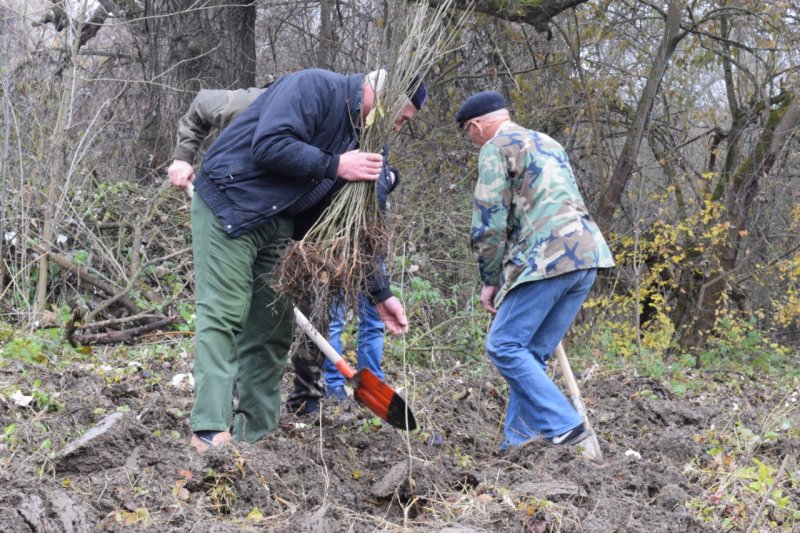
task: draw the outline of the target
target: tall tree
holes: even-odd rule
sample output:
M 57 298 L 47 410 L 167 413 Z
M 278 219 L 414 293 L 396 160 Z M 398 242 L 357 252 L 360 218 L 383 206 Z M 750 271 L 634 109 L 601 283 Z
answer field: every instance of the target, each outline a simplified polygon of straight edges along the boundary
M 723 206 L 717 225 L 726 230 L 708 253 L 705 278 L 694 294 L 688 295 L 694 303 L 694 318 L 688 325 L 681 342 L 687 346 L 703 346 L 715 323 L 726 292 L 730 287 L 743 252 L 747 246 L 746 237 L 749 233 L 754 205 L 763 181 L 770 173 L 787 142 L 800 125 L 800 94 L 795 87 L 774 93 L 774 77 L 782 77 L 785 70 L 772 68 L 750 69 L 741 54 L 760 55 L 757 47 L 748 46 L 737 38 L 732 27 L 730 14 L 725 14 L 720 20 L 718 42 L 719 56 L 724 78 L 726 98 L 732 119 L 730 129 L 726 134 L 727 148 L 716 185 L 711 195 L 711 200 Z M 757 131 L 753 142 L 746 144 L 748 129 Z M 741 290 L 729 289 L 733 297 L 738 298 Z M 770 65 L 763 57 L 756 64 Z M 743 98 L 743 94 L 749 94 L 750 98 Z
M 59 31 L 66 27 L 75 27 L 77 21 L 70 19 L 69 13 L 81 13 L 83 30 L 76 45 L 77 51 L 95 37 L 111 15 L 126 21 L 134 40 L 142 71 L 144 120 L 133 151 L 138 162 L 136 176 L 143 178 L 166 162 L 170 154 L 175 122 L 200 88 L 234 88 L 249 87 L 255 84 L 256 47 L 255 42 L 256 1 L 244 0 L 232 4 L 223 0 L 101 0 L 97 2 L 82 0 L 60 0 L 50 3 L 51 8 L 41 21 L 50 23 Z
M 640 96 L 627 137 L 621 151 L 612 175 L 602 196 L 602 200 L 596 208 L 598 225 L 607 233 L 611 228 L 611 220 L 620 203 L 625 187 L 635 168 L 640 146 L 646 133 L 654 103 L 662 80 L 678 44 L 685 34 L 680 32 L 681 13 L 684 2 L 679 0 L 671 0 L 664 15 L 664 33 L 656 53 L 645 85 Z
M 146 88 L 143 97 L 147 103 L 145 121 L 135 147 L 141 178 L 153 169 L 157 169 L 169 158 L 177 119 L 200 88 L 241 88 L 255 86 L 255 32 L 256 8 L 254 0 L 232 3 L 222 0 L 146 0 L 142 11 L 138 44 L 143 63 Z
M 317 47 L 317 59 L 316 63 L 319 68 L 330 69 L 333 67 L 333 60 L 335 52 L 335 40 L 333 26 L 333 0 L 320 0 L 320 16 L 319 39 Z

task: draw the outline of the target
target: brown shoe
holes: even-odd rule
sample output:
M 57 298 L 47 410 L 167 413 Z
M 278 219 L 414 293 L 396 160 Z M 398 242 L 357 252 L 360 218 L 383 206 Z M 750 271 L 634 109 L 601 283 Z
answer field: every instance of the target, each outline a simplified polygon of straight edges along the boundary
M 201 453 L 207 450 L 211 447 L 221 446 L 231 441 L 232 437 L 230 433 L 226 431 L 217 432 L 203 431 L 204 432 L 194 433 L 191 439 L 190 443 L 197 451 Z

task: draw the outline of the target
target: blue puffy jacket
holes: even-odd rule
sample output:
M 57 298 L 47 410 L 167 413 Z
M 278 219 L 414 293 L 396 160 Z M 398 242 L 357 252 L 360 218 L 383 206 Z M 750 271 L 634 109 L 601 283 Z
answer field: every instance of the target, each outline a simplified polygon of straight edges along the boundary
M 260 96 L 219 135 L 206 153 L 202 166 L 195 179 L 195 189 L 221 222 L 224 230 L 231 237 L 237 237 L 261 225 L 270 217 L 282 211 L 308 193 L 323 179 L 335 180 L 340 154 L 356 146 L 355 126 L 359 117 L 362 95 L 363 74 L 345 76 L 313 68 L 282 77 Z
M 335 181 L 340 154 L 357 147 L 357 134 L 355 127 L 359 119 L 364 75 L 360 74 L 345 76 L 319 69 L 310 69 L 284 76 L 273 84 L 223 130 L 206 153 L 200 170 L 194 180 L 195 190 L 219 219 L 225 231 L 232 239 L 260 226 L 270 217 L 282 212 L 312 190 L 324 179 Z M 399 183 L 399 175 L 385 166 L 377 185 L 379 205 L 383 211 L 386 207 L 386 197 Z M 305 213 L 295 216 L 296 238 L 301 237 L 323 210 L 332 197 L 329 193 L 323 201 Z M 369 282 L 368 290 L 378 302 L 391 296 L 390 283 L 382 269 Z

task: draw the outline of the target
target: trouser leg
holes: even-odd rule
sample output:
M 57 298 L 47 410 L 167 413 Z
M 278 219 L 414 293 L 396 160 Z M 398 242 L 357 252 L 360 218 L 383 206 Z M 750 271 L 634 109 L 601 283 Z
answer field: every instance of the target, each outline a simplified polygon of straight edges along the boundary
M 359 298 L 358 342 L 357 346 L 358 368 L 367 368 L 380 379 L 384 379 L 384 373 L 382 369 L 382 360 L 384 341 L 384 326 L 375 306 L 367 296 L 362 294 Z
M 550 438 L 580 424 L 580 418 L 564 395 L 547 375 L 544 363 L 575 317 L 591 285 L 587 278 L 594 279 L 594 271 L 579 271 L 549 279 L 523 284 L 510 291 L 499 309 L 487 338 L 487 353 L 509 385 L 510 399 L 505 422 L 506 446 L 519 444 L 539 434 Z M 543 346 L 550 345 L 547 356 L 531 352 L 530 346 Z
M 287 236 L 291 234 L 292 224 L 286 219 L 278 218 L 272 224 L 255 231 L 259 245 L 253 268 L 254 285 L 252 291 L 252 301 L 243 332 L 237 337 L 237 346 L 240 362 L 237 384 L 239 400 L 234 417 L 234 439 L 250 442 L 256 441 L 277 427 L 280 408 L 280 386 L 293 336 L 293 316 L 291 304 L 286 297 L 281 297 L 271 286 L 270 274 L 280 259 L 282 246 Z
M 294 411 L 302 408 L 305 403 L 309 400 L 322 398 L 324 391 L 324 382 L 322 374 L 324 355 L 321 350 L 304 334 L 298 343 L 292 356 L 292 364 L 294 372 L 293 389 L 287 400 L 288 408 Z M 316 329 L 324 334 L 327 329 L 327 310 L 323 313 L 313 313 L 309 302 L 298 302 L 298 307 L 303 314 L 311 319 Z
M 346 311 L 345 307 L 340 299 L 335 299 L 332 304 L 331 308 L 329 328 L 328 327 L 329 342 L 339 355 L 343 355 L 343 349 L 341 337 L 344 332 Z M 346 379 L 331 361 L 325 358 L 324 363 L 324 372 L 326 388 L 329 390 L 335 387 L 344 386 L 346 382 Z
M 231 239 L 223 232 L 219 222 L 202 199 L 196 194 L 192 204 L 192 223 L 196 303 L 196 326 L 194 371 L 195 377 L 195 400 L 191 415 L 192 431 L 214 430 L 228 431 L 231 421 L 231 407 L 232 391 L 238 370 L 238 358 L 234 349 L 234 338 L 243 329 L 244 319 L 249 311 L 252 282 L 252 261 L 254 253 L 251 242 L 246 239 Z

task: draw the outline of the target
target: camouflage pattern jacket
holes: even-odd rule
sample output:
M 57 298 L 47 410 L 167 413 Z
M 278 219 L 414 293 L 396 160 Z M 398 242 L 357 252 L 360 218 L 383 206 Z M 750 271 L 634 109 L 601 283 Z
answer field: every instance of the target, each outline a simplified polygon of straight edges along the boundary
M 547 135 L 526 129 L 511 121 L 501 125 L 494 137 L 481 148 L 479 156 L 479 179 L 475 190 L 471 234 L 471 242 L 477 257 L 482 284 L 500 287 L 494 305 L 499 306 L 508 291 L 523 283 L 545 279 L 581 269 L 614 267 L 612 255 L 598 227 L 589 215 L 575 181 L 568 157 L 561 145 Z

